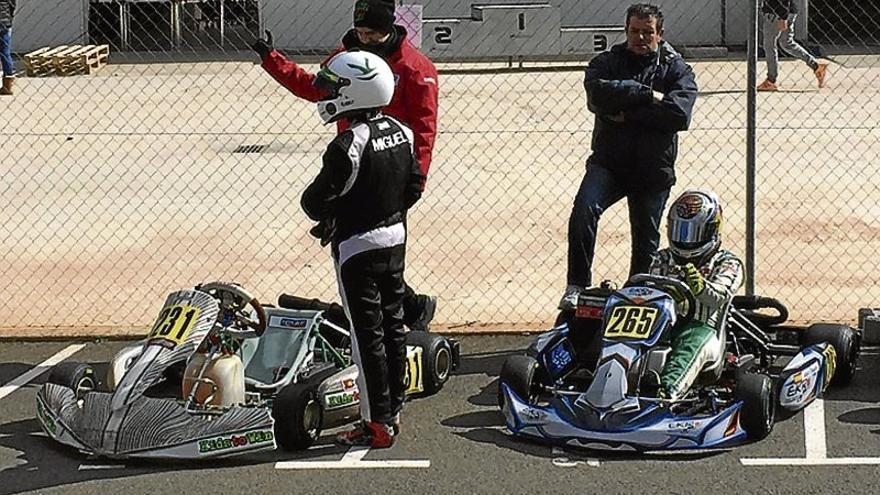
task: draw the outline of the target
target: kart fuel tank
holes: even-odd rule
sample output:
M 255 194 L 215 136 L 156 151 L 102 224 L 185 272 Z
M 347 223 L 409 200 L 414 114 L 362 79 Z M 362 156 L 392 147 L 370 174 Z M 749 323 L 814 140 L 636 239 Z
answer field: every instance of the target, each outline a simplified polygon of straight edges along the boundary
M 187 364 L 182 383 L 184 399 L 188 398 L 194 387 L 195 389 L 194 402 L 200 405 L 207 405 L 227 407 L 245 403 L 244 369 L 240 358 L 236 355 L 221 354 L 212 357 L 204 353 L 195 353 Z M 204 365 L 204 373 L 199 377 Z

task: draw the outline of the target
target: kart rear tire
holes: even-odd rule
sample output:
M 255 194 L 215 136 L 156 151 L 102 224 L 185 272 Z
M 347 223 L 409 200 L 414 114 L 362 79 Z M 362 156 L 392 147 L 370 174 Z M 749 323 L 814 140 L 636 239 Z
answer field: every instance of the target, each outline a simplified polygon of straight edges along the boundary
M 774 395 L 772 381 L 769 376 L 760 373 L 744 372 L 738 378 L 735 393 L 736 399 L 744 402 L 740 413 L 740 424 L 746 432 L 749 439 L 760 440 L 768 436 L 772 430 L 775 422 L 776 405 L 777 401 Z
M 81 399 L 89 392 L 97 388 L 98 383 L 94 369 L 89 364 L 74 362 L 63 362 L 53 367 L 46 382 L 67 387 L 73 390 L 77 400 Z
M 513 355 L 506 359 L 502 368 L 499 379 L 497 399 L 499 408 L 503 408 L 504 402 L 503 384 L 506 384 L 520 399 L 525 401 L 530 404 L 537 404 L 538 396 L 536 385 L 536 376 L 539 364 L 537 360 L 530 356 L 522 355 Z
M 452 370 L 453 362 L 452 350 L 448 341 L 440 335 L 419 331 L 411 331 L 407 333 L 406 344 L 408 345 L 422 348 L 422 360 L 421 364 L 424 395 L 432 395 L 440 391 L 448 380 Z
M 283 450 L 288 451 L 304 450 L 311 446 L 320 436 L 323 417 L 323 408 L 320 401 L 318 390 L 320 384 L 310 380 L 300 383 L 292 383 L 283 388 L 274 399 L 272 407 L 272 415 L 275 421 L 274 428 L 277 445 Z
M 848 326 L 833 324 L 811 324 L 805 331 L 803 341 L 804 347 L 823 342 L 827 342 L 834 347 L 836 354 L 836 361 L 835 372 L 829 385 L 833 386 L 845 386 L 851 382 L 856 372 L 856 363 L 860 350 L 860 336 Z

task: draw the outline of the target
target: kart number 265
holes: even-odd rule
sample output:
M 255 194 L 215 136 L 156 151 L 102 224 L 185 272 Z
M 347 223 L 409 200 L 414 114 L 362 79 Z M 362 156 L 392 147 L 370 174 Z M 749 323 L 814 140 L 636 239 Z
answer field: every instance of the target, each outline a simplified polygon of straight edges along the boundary
M 657 308 L 641 306 L 617 306 L 613 310 L 607 321 L 604 333 L 604 337 L 608 339 L 633 339 L 631 338 L 643 339 L 648 337 L 654 325 L 658 312 Z

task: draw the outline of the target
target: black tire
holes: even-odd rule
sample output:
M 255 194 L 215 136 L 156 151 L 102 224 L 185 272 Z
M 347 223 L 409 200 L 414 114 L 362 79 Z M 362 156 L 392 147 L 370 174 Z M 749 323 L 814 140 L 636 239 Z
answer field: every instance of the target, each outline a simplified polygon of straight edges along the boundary
M 834 347 L 836 354 L 836 366 L 830 385 L 835 386 L 845 386 L 851 382 L 856 372 L 856 364 L 860 350 L 860 337 L 854 330 L 847 326 L 834 324 L 813 324 L 804 331 L 803 346 L 807 346 L 823 342 L 827 342 Z
M 771 378 L 765 374 L 745 372 L 738 377 L 735 394 L 737 399 L 743 401 L 740 418 L 740 422 L 749 439 L 760 440 L 768 436 L 772 430 L 775 422 L 776 404 L 777 403 Z
M 63 362 L 53 367 L 47 380 L 47 382 L 67 387 L 73 390 L 77 399 L 81 399 L 89 392 L 97 388 L 98 383 L 94 369 L 89 364 L 74 362 Z
M 318 388 L 320 384 L 315 381 L 307 380 L 306 382 L 291 384 L 283 388 L 274 399 L 272 407 L 272 414 L 275 421 L 274 428 L 277 446 L 286 451 L 304 450 L 311 446 L 320 436 L 323 417 L 323 408 L 318 393 Z
M 452 350 L 448 341 L 441 336 L 427 332 L 417 331 L 407 332 L 406 344 L 408 345 L 422 348 L 422 359 L 421 363 L 424 394 L 431 395 L 440 391 L 448 380 L 452 370 L 453 363 Z
M 503 407 L 504 401 L 502 384 L 506 384 L 521 399 L 530 404 L 537 403 L 538 397 L 536 382 L 536 375 L 538 368 L 538 364 L 537 360 L 530 356 L 522 355 L 513 355 L 506 359 L 499 376 L 498 393 L 498 402 L 499 408 Z

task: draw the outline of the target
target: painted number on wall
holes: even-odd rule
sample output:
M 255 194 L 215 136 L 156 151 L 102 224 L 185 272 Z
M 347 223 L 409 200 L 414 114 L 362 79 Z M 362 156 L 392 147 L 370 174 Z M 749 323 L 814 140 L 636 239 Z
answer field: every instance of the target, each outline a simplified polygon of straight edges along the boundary
M 606 50 L 608 45 L 607 37 L 605 35 L 597 34 L 593 36 L 594 50 L 596 52 L 601 52 Z
M 445 26 L 439 26 L 441 27 L 436 27 L 434 31 L 435 35 L 435 44 L 452 44 L 452 28 Z

